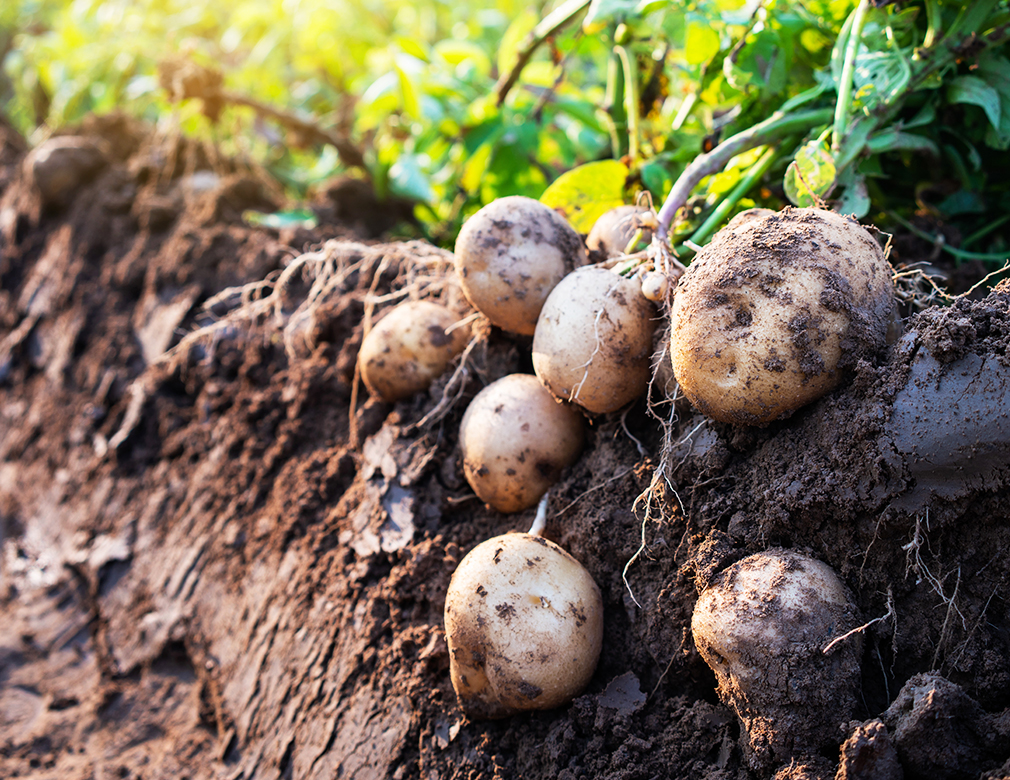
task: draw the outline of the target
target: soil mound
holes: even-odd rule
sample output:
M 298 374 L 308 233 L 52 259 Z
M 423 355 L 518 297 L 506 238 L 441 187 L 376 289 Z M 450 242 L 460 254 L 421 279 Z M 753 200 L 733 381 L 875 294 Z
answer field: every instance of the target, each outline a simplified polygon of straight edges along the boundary
M 20 139 L 0 127 L 0 624 L 0 776 L 41 778 L 510 778 L 1003 777 L 1010 774 L 1010 560 L 1010 510 L 1007 406 L 1010 288 L 912 317 L 883 362 L 858 362 L 849 382 L 788 420 L 759 430 L 714 423 L 656 397 L 662 426 L 644 404 L 593 421 L 585 453 L 552 490 L 546 533 L 587 566 L 604 596 L 604 647 L 589 689 L 567 707 L 489 722 L 465 720 L 450 684 L 441 613 L 450 576 L 463 554 L 488 537 L 529 525 L 535 510 L 506 517 L 481 505 L 464 480 L 455 436 L 467 402 L 486 384 L 510 372 L 531 372 L 530 340 L 489 328 L 461 371 L 395 406 L 367 400 L 355 378 L 356 354 L 366 328 L 396 301 L 426 295 L 458 306 L 449 253 L 420 242 L 380 244 L 325 218 L 317 230 L 253 228 L 241 219 L 245 209 L 276 209 L 280 194 L 256 171 L 116 117 L 94 120 L 79 131 L 102 155 L 64 203 L 44 200 Z M 837 743 L 821 755 L 796 755 L 786 767 L 749 768 L 736 716 L 716 697 L 714 676 L 695 650 L 689 627 L 697 593 L 730 563 L 770 546 L 797 549 L 835 568 L 865 621 L 858 709 L 840 715 Z M 354 211 L 355 230 L 373 223 Z

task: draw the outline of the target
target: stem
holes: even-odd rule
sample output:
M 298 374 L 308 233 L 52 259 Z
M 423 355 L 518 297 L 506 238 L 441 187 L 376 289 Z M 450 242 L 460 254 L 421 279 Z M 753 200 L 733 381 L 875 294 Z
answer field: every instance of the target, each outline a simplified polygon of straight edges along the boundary
M 624 146 L 620 131 L 622 127 L 626 132 L 627 126 L 623 97 L 624 85 L 624 79 L 620 59 L 613 50 L 608 58 L 607 84 L 604 103 L 602 107 L 611 141 L 611 151 L 614 159 L 620 159 L 624 153 Z
M 926 8 L 928 29 L 923 41 L 923 47 L 928 48 L 932 46 L 938 38 L 941 32 L 942 16 L 938 0 L 926 0 Z
M 614 51 L 620 59 L 622 65 L 624 77 L 624 87 L 625 109 L 627 120 L 629 150 L 628 154 L 633 167 L 638 157 L 639 102 L 638 95 L 637 63 L 624 46 L 614 45 Z
M 739 201 L 770 168 L 778 158 L 778 148 L 773 146 L 766 149 L 760 158 L 747 172 L 738 184 L 727 194 L 690 238 L 689 241 L 701 246 L 724 220 Z
M 949 246 L 942 240 L 917 227 L 896 213 L 887 211 L 888 216 L 915 235 L 931 243 L 959 260 L 979 260 L 985 262 L 1005 262 L 1010 260 L 1010 252 L 1002 254 L 972 252 Z
M 499 107 L 503 104 L 509 92 L 518 80 L 522 71 L 536 50 L 545 40 L 573 21 L 575 17 L 589 5 L 589 0 L 568 0 L 539 22 L 529 34 L 518 51 L 516 64 L 507 72 L 501 75 L 493 90 Z
M 856 57 L 858 53 L 869 0 L 861 0 L 854 13 L 854 18 L 847 42 L 845 58 L 840 79 L 839 89 L 834 116 L 832 149 L 836 151 L 840 149 L 851 109 L 853 78 Z
M 659 241 L 665 241 L 674 216 L 685 204 L 693 189 L 707 176 L 722 170 L 732 157 L 756 147 L 772 143 L 785 136 L 803 132 L 830 121 L 833 115 L 833 109 L 822 109 L 791 114 L 775 113 L 763 121 L 727 139 L 710 151 L 695 158 L 687 167 L 674 184 L 658 215 L 658 225 L 654 235 Z

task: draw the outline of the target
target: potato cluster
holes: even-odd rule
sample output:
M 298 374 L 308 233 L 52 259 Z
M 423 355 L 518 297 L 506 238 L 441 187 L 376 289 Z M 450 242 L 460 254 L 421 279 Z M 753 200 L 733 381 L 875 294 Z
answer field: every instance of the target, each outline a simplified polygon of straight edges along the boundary
M 676 379 L 687 398 L 704 414 L 718 421 L 761 426 L 785 417 L 834 388 L 860 357 L 883 348 L 893 316 L 894 300 L 891 269 L 877 241 L 855 221 L 826 210 L 788 208 L 778 213 L 762 210 L 740 215 L 702 249 L 678 283 L 671 312 L 671 356 Z

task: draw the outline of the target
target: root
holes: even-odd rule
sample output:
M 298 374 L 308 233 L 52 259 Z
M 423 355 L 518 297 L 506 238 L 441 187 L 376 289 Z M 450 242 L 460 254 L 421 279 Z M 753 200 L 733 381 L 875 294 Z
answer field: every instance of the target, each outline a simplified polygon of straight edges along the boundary
M 932 664 L 932 669 L 938 669 L 943 648 L 948 639 L 951 628 L 951 621 L 955 615 L 960 619 L 963 631 L 968 632 L 967 620 L 956 604 L 956 600 L 961 578 L 961 566 L 956 569 L 956 578 L 953 593 L 948 597 L 945 592 L 944 583 L 945 578 L 933 573 L 922 559 L 921 549 L 926 540 L 922 530 L 923 524 L 929 532 L 928 508 L 923 518 L 916 517 L 912 540 L 901 548 L 906 552 L 906 569 L 905 576 L 914 571 L 917 577 L 916 584 L 926 582 L 947 608 L 947 611 L 936 646 Z
M 834 647 L 851 637 L 864 631 L 873 625 L 877 623 L 885 621 L 896 616 L 892 589 L 888 588 L 887 611 L 885 614 L 851 630 L 829 642 L 822 650 L 822 654 L 829 655 Z
M 628 579 L 628 573 L 635 561 L 647 551 L 646 529 L 650 521 L 661 522 L 667 519 L 662 507 L 665 502 L 667 489 L 676 500 L 680 513 L 684 514 L 683 505 L 679 495 L 667 475 L 669 467 L 669 458 L 674 446 L 672 442 L 673 425 L 676 418 L 675 406 L 671 406 L 669 419 L 663 421 L 663 441 L 660 461 L 654 472 L 649 485 L 634 501 L 632 511 L 637 512 L 638 508 L 644 505 L 644 513 L 641 525 L 641 538 L 639 547 L 622 569 L 622 579 L 633 602 L 640 608 L 642 607 L 635 595 Z M 657 519 L 653 514 L 654 499 L 659 508 Z
M 187 334 L 173 347 L 151 362 L 129 388 L 130 400 L 120 428 L 109 440 L 108 449 L 114 451 L 124 443 L 140 421 L 146 400 L 155 392 L 160 372 L 179 370 L 195 352 L 201 362 L 213 362 L 217 345 L 222 341 L 241 339 L 253 326 L 272 321 L 281 335 L 288 360 L 293 363 L 304 353 L 316 348 L 306 331 L 319 307 L 333 297 L 347 292 L 348 281 L 352 274 L 377 264 L 365 306 L 365 327 L 367 331 L 376 306 L 389 298 L 374 295 L 383 274 L 397 258 L 408 254 L 414 259 L 399 273 L 396 283 L 398 298 L 401 292 L 419 298 L 423 296 L 439 297 L 452 308 L 460 300 L 445 270 L 452 265 L 448 253 L 420 244 L 406 244 L 401 253 L 382 246 L 373 247 L 353 242 L 329 240 L 319 249 L 296 256 L 282 271 L 273 273 L 262 280 L 223 290 L 206 300 L 197 319 L 208 323 Z M 356 441 L 355 411 L 359 381 L 356 369 L 352 392 L 350 439 Z

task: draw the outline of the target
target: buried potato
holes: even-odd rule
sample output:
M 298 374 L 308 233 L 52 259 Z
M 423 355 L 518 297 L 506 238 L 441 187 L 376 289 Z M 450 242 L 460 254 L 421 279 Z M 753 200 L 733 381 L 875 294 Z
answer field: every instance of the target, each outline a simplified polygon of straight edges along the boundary
M 463 351 L 469 338 L 469 327 L 460 327 L 449 330 L 457 321 L 457 316 L 446 307 L 427 301 L 414 301 L 397 305 L 377 323 L 364 338 L 359 353 L 359 362 L 362 379 L 371 394 L 387 402 L 395 402 L 427 388 L 433 380 L 443 373 L 455 357 Z
M 538 201 L 521 195 L 496 199 L 468 219 L 459 233 L 455 246 L 455 267 L 467 299 L 495 325 L 507 331 L 524 335 L 533 335 L 542 305 L 553 288 L 566 274 L 587 262 L 587 253 L 579 234 L 556 212 Z
M 781 212 L 744 213 L 716 235 L 712 242 L 702 249 L 678 283 L 671 311 L 671 357 L 676 378 L 685 395 L 703 414 L 723 422 L 762 425 L 785 417 L 834 388 L 861 357 L 872 355 L 884 346 L 895 315 L 892 271 L 877 241 L 855 221 L 826 210 L 787 208 Z
M 507 513 L 520 511 L 535 505 L 561 474 L 562 470 L 576 461 L 581 451 L 584 439 L 584 423 L 581 414 L 569 406 L 557 402 L 533 375 L 513 373 L 498 380 L 482 390 L 468 406 L 460 425 L 459 438 L 465 477 L 479 498 L 499 511 Z
M 716 675 L 719 697 L 737 713 L 745 732 L 741 741 L 751 767 L 757 770 L 787 762 L 791 756 L 837 750 L 839 724 L 854 717 L 860 671 L 861 635 L 850 631 L 858 624 L 857 613 L 844 586 L 832 569 L 820 561 L 787 549 L 771 549 L 742 559 L 719 573 L 698 598 L 692 617 L 692 632 L 698 652 Z
M 464 557 L 453 575 L 446 598 L 444 617 L 452 683 L 464 712 L 472 718 L 499 718 L 522 711 L 554 708 L 568 702 L 585 688 L 594 672 L 602 646 L 603 625 L 601 592 L 587 570 L 561 547 L 535 534 L 511 533 L 482 542 Z

